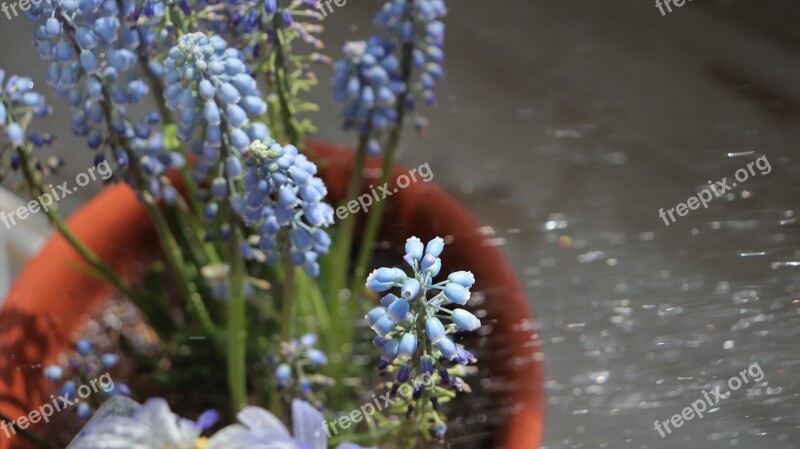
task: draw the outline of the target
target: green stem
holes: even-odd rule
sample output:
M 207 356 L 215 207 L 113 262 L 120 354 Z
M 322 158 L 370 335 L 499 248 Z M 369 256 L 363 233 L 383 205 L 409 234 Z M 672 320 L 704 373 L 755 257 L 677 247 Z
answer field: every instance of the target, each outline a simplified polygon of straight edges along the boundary
M 121 292 L 135 301 L 138 295 L 127 281 L 119 276 L 114 270 L 109 267 L 91 250 L 84 245 L 69 229 L 61 216 L 56 210 L 42 206 L 41 208 L 45 213 L 50 222 L 87 263 L 100 273 Z M 30 158 L 30 144 L 28 148 L 20 146 L 15 149 L 20 157 L 23 175 L 33 198 L 41 198 L 45 192 L 35 171 L 33 162 Z M 13 117 L 9 114 L 9 121 L 13 122 Z
M 96 74 L 92 76 L 100 83 L 102 95 L 100 103 L 107 128 L 114 147 L 121 147 L 127 155 L 129 166 L 128 172 L 131 176 L 135 188 L 140 193 L 142 202 L 147 210 L 153 224 L 157 231 L 161 245 L 178 281 L 178 286 L 186 299 L 193 305 L 192 309 L 203 327 L 210 334 L 214 335 L 216 332 L 214 324 L 206 310 L 201 297 L 197 293 L 196 287 L 191 280 L 184 269 L 185 263 L 182 254 L 162 212 L 156 204 L 155 200 L 148 192 L 147 184 L 143 177 L 138 155 L 132 150 L 127 138 L 116 133 L 112 127 L 112 104 L 109 100 L 110 96 L 103 79 Z M 61 23 L 75 51 L 79 53 L 83 50 L 74 35 L 75 27 L 67 15 L 62 11 L 55 16 Z
M 352 323 L 346 318 L 350 315 L 348 303 L 354 300 L 353 294 L 346 302 L 340 295 L 344 288 L 348 278 L 348 272 L 357 219 L 356 215 L 352 214 L 339 223 L 335 246 L 330 255 L 331 262 L 328 266 L 329 271 L 326 293 L 331 304 L 330 309 L 336 314 L 331 326 L 333 330 L 327 337 L 328 351 L 332 353 L 341 351 L 342 344 L 348 341 L 348 330 Z M 341 204 L 345 205 L 359 195 L 363 182 L 363 173 L 366 163 L 368 143 L 371 133 L 363 133 L 360 138 L 345 198 Z M 346 359 L 332 359 L 332 372 L 338 374 L 343 370 L 348 363 Z
M 241 236 L 239 227 L 233 227 L 229 241 L 229 257 L 231 265 L 231 297 L 228 304 L 228 323 L 227 356 L 228 378 L 232 410 L 234 414 L 238 413 L 247 403 L 246 364 L 246 341 L 247 337 L 246 320 L 246 303 L 244 293 L 245 269 L 244 259 L 240 256 Z
M 367 221 L 360 245 L 353 273 L 350 291 L 353 299 L 350 303 L 354 310 L 350 317 L 357 311 L 358 298 L 363 290 L 365 273 L 379 229 L 385 204 L 385 200 L 376 203 L 368 213 Z M 387 145 L 386 152 L 383 157 L 382 175 L 377 185 L 382 186 L 388 183 L 398 148 L 407 108 L 408 87 L 397 99 L 396 109 L 397 115 L 397 125 L 391 131 Z M 402 51 L 401 68 L 403 81 L 409 87 L 412 70 L 412 63 L 413 43 L 404 43 Z
M 26 429 L 19 428 L 11 419 L 4 415 L 5 414 L 0 413 L 0 420 L 5 424 L 12 428 L 16 428 L 16 430 L 21 436 L 29 441 L 33 444 L 42 449 L 59 449 L 58 447 L 46 441 L 34 433 Z
M 191 279 L 184 267 L 185 263 L 180 247 L 174 237 L 165 217 L 159 207 L 154 204 L 148 199 L 144 199 L 144 203 L 149 213 L 150 217 L 159 237 L 167 259 L 170 265 L 173 269 L 174 274 L 178 279 L 177 283 L 178 287 L 185 298 L 190 302 L 192 311 L 206 332 L 212 335 L 216 335 L 216 327 L 208 312 L 201 296 L 197 291 L 197 287 Z
M 294 302 L 295 267 L 292 262 L 290 257 L 291 243 L 288 229 L 282 230 L 282 237 L 284 245 L 283 255 L 284 273 L 282 299 L 283 299 L 282 308 L 282 335 L 283 341 L 290 341 L 294 332 L 294 316 L 293 312 Z
M 274 20 L 275 30 L 275 41 L 274 45 L 275 57 L 275 72 L 276 80 L 275 84 L 281 108 L 284 132 L 288 142 L 295 146 L 301 143 L 303 139 L 303 134 L 300 126 L 297 120 L 297 114 L 293 104 L 292 93 L 288 74 L 287 74 L 285 50 L 287 46 L 286 40 L 281 28 L 280 14 L 276 14 Z

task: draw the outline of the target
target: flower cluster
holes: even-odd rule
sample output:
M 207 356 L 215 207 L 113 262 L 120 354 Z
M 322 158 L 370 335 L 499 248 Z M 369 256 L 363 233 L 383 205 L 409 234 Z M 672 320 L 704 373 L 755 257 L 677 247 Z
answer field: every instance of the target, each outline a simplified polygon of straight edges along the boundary
M 382 293 L 395 288 L 400 288 L 400 297 L 388 292 L 381 300 L 381 305 L 371 310 L 366 317 L 377 335 L 373 341 L 381 351 L 381 358 L 377 367 L 382 373 L 391 368 L 396 368 L 396 380 L 393 391 L 413 377 L 438 374 L 442 385 L 460 390 L 466 387 L 461 379 L 450 374 L 464 372 L 456 367 L 448 369 L 447 363 L 453 362 L 459 365 L 465 365 L 476 362 L 475 357 L 461 345 L 454 342 L 452 336 L 455 332 L 476 330 L 482 325 L 476 316 L 459 306 L 464 306 L 470 298 L 470 289 L 476 280 L 471 272 L 463 271 L 454 272 L 441 282 L 433 283 L 442 268 L 440 256 L 444 248 L 444 240 L 437 237 L 424 246 L 417 237 L 407 239 L 404 259 L 414 272 L 413 276 L 408 276 L 404 270 L 397 268 L 379 268 L 368 275 L 366 287 L 375 292 Z M 431 399 L 434 410 L 438 410 L 438 398 L 434 395 Z M 415 400 L 421 392 L 416 391 Z M 443 306 L 454 306 L 452 310 Z
M 333 83 L 335 101 L 344 103 L 344 129 L 356 128 L 361 134 L 372 130 L 378 133 L 397 124 L 397 113 L 395 107 L 398 95 L 405 91 L 406 86 L 400 79 L 400 69 L 398 60 L 394 53 L 395 45 L 374 35 L 367 41 L 348 42 L 344 47 L 345 59 L 336 62 Z M 370 152 L 374 154 L 381 150 L 374 139 L 370 144 Z
M 280 447 L 286 449 L 327 448 L 328 437 L 324 430 L 325 420 L 321 413 L 306 401 L 296 400 L 292 401 L 293 436 L 277 417 L 260 407 L 249 406 L 242 409 L 236 416 L 241 424 L 228 425 L 208 438 L 200 436 L 214 425 L 219 415 L 214 412 L 205 412 L 196 422 L 174 415 L 165 399 L 151 398 L 133 411 L 130 416 L 107 416 L 90 423 L 70 447 L 76 449 L 95 449 L 101 447 L 164 449 L 175 448 L 244 449 Z M 360 446 L 350 443 L 341 443 L 336 449 L 365 449 Z
M 246 152 L 251 140 L 268 138 L 269 132 L 265 124 L 251 120 L 266 113 L 266 103 L 262 100 L 248 66 L 244 62 L 240 51 L 228 47 L 224 39 L 218 36 L 209 37 L 202 33 L 190 33 L 181 37 L 176 45 L 170 49 L 165 64 L 164 82 L 167 86 L 164 93 L 167 106 L 177 113 L 177 138 L 183 142 L 191 140 L 198 122 L 204 126 L 204 135 L 192 143 L 192 151 L 199 157 L 194 167 L 195 182 L 200 182 L 211 176 L 222 175 L 223 168 L 219 162 L 226 157 L 239 158 Z
M 37 147 L 41 147 L 50 144 L 54 138 L 46 134 L 29 133 L 26 140 L 26 123 L 31 116 L 42 117 L 50 114 L 50 109 L 42 95 L 32 90 L 34 85 L 30 78 L 13 75 L 6 80 L 4 71 L 0 68 L 0 150 L 20 147 L 27 141 Z M 10 158 L 10 165 L 13 170 L 17 170 L 20 165 L 20 158 L 16 152 L 12 152 Z M 60 160 L 54 158 L 47 164 L 52 168 L 56 168 L 61 164 Z M 0 173 L 0 181 L 5 176 L 5 166 Z M 8 163 L 4 159 L 3 164 Z
M 320 21 L 323 17 L 316 9 L 317 0 L 291 0 L 287 5 L 279 5 L 278 0 L 247 0 L 232 8 L 226 8 L 230 13 L 230 23 L 238 36 L 244 41 L 243 51 L 251 61 L 257 60 L 261 55 L 260 37 L 265 34 L 269 43 L 275 42 L 278 29 L 294 32 L 304 41 L 316 49 L 322 49 L 325 45 L 315 36 L 322 30 L 321 26 L 308 20 Z
M 305 334 L 299 339 L 293 339 L 288 342 L 281 342 L 279 354 L 267 357 L 267 364 L 274 368 L 274 377 L 279 391 L 289 391 L 295 388 L 290 394 L 298 394 L 313 402 L 313 385 L 324 386 L 330 386 L 334 382 L 330 377 L 312 373 L 328 363 L 327 356 L 320 350 L 316 348 L 317 336 L 313 334 Z
M 139 118 L 130 117 L 131 106 L 139 104 L 149 91 L 149 85 L 141 78 L 140 61 L 152 47 L 156 47 L 159 36 L 154 27 L 135 21 L 142 7 L 138 0 L 118 2 L 107 0 L 54 0 L 33 5 L 26 14 L 31 20 L 39 23 L 34 35 L 34 42 L 41 58 L 52 61 L 45 78 L 56 94 L 66 99 L 72 110 L 72 132 L 78 136 L 86 136 L 90 148 L 97 151 L 94 164 L 99 164 L 109 156 L 116 162 L 128 181 L 137 184 L 155 198 L 174 199 L 176 192 L 164 175 L 168 169 L 181 167 L 185 162 L 180 154 L 167 152 L 163 146 L 161 133 L 151 128 L 162 119 L 156 114 L 147 114 Z M 153 14 L 160 12 L 163 16 L 163 7 L 153 8 Z M 138 160 L 130 161 L 131 156 Z
M 39 117 L 48 116 L 50 109 L 42 95 L 32 90 L 34 84 L 30 78 L 13 75 L 5 80 L 5 71 L 0 70 L 0 127 L 1 131 L 0 138 L 4 138 L 8 144 L 15 147 L 22 145 L 25 139 L 23 127 L 14 121 L 14 115 L 20 116 L 29 113 Z M 11 113 L 16 110 L 16 114 Z M 5 87 L 2 86 L 5 81 Z
M 321 228 L 333 222 L 333 207 L 322 201 L 327 194 L 327 190 L 321 179 L 316 176 L 317 170 L 316 165 L 310 161 L 292 145 L 282 146 L 270 139 L 265 141 L 255 140 L 249 146 L 248 157 L 245 161 L 244 186 L 246 204 L 243 214 L 244 222 L 258 231 L 258 244 L 252 251 L 257 258 L 262 254 L 267 262 L 274 262 L 277 258 L 277 234 L 282 228 L 289 229 L 291 248 L 289 256 L 294 264 L 302 267 L 309 276 L 315 277 L 319 275 L 318 255 L 327 253 L 331 242 L 329 235 Z
M 419 82 L 423 97 L 428 105 L 436 104 L 436 97 L 433 91 L 436 81 L 444 77 L 444 72 L 442 67 L 445 26 L 441 20 L 448 13 L 444 0 L 417 0 L 410 2 L 403 0 L 388 0 L 376 16 L 374 20 L 376 26 L 390 34 L 395 42 L 414 45 L 412 60 L 415 68 L 420 71 Z M 410 93 L 410 105 L 413 105 L 413 93 Z M 417 29 L 423 30 L 420 34 Z
M 77 397 L 77 385 L 87 379 L 93 379 L 105 371 L 115 368 L 119 362 L 119 355 L 112 353 L 98 354 L 89 340 L 81 339 L 75 345 L 76 354 L 70 357 L 65 365 L 48 365 L 44 370 L 45 377 L 54 382 L 62 382 L 58 395 L 72 399 Z M 128 386 L 122 383 L 115 383 L 110 391 L 101 390 L 107 398 L 119 394 L 127 396 L 131 394 Z M 76 413 L 82 419 L 88 419 L 93 411 L 89 401 L 84 401 L 77 404 Z

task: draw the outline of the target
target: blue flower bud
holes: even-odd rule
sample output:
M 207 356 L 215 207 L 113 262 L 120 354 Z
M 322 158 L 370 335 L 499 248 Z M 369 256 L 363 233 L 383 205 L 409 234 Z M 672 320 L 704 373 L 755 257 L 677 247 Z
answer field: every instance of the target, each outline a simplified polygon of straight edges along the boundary
M 312 240 L 310 234 L 305 229 L 301 228 L 296 228 L 290 231 L 290 236 L 292 243 L 297 249 L 302 250 L 307 250 L 312 248 Z
M 76 348 L 78 353 L 84 356 L 86 356 L 92 351 L 93 347 L 93 346 L 91 342 L 85 339 L 80 339 L 76 344 Z
M 61 379 L 63 375 L 63 370 L 60 366 L 56 365 L 49 365 L 44 369 L 44 373 L 45 377 L 53 381 L 56 381 Z
M 45 25 L 45 31 L 48 35 L 53 36 L 58 36 L 61 32 L 61 25 L 59 21 L 55 17 L 51 17 L 46 20 Z
M 96 73 L 99 69 L 99 65 L 95 54 L 91 51 L 87 50 L 83 50 L 80 55 L 80 61 L 81 65 L 87 73 L 92 74 Z M 62 79 L 62 83 L 64 82 Z
M 394 330 L 396 323 L 391 319 L 387 316 L 382 316 L 373 324 L 372 328 L 377 334 L 381 336 L 385 336 L 389 333 Z
M 427 269 L 434 265 L 437 259 L 438 258 L 430 254 L 425 254 L 421 261 L 421 265 L 420 263 L 422 269 Z
M 397 358 L 399 350 L 399 342 L 395 339 L 390 339 L 381 347 L 382 359 L 391 362 Z
M 412 366 L 409 364 L 403 364 L 398 371 L 396 379 L 398 383 L 403 383 L 408 381 L 410 377 L 412 370 Z
M 402 360 L 407 360 L 411 359 L 416 351 L 417 345 L 417 337 L 409 332 L 404 334 L 400 341 L 399 348 L 399 352 L 398 357 Z
M 445 338 L 440 341 L 437 344 L 438 349 L 441 351 L 443 356 L 452 361 L 457 355 L 457 347 L 455 343 L 449 338 Z
M 299 340 L 300 344 L 306 346 L 306 347 L 310 347 L 314 346 L 317 342 L 317 340 L 318 340 L 316 335 L 312 333 L 307 333 L 303 335 L 302 335 Z
M 287 28 L 291 27 L 293 23 L 293 20 L 290 9 L 283 9 L 281 12 L 281 17 L 283 25 Z
M 217 203 L 213 202 L 210 202 L 205 205 L 204 210 L 204 215 L 206 219 L 210 220 L 214 219 L 217 215 L 219 207 Z
M 302 378 L 304 379 L 301 379 L 299 384 L 300 388 L 300 392 L 302 395 L 307 396 L 311 395 L 312 391 L 311 383 L 308 379 Z
M 78 27 L 75 33 L 76 40 L 80 46 L 84 49 L 90 50 L 94 49 L 97 45 L 97 38 L 92 30 L 88 28 L 84 27 Z
M 388 268 L 384 267 L 378 269 L 373 272 L 375 277 L 379 282 L 388 283 L 399 282 L 403 280 L 407 277 L 405 273 L 401 270 L 394 268 Z
M 118 18 L 111 16 L 98 18 L 95 22 L 93 29 L 100 41 L 106 44 L 113 44 L 116 40 L 116 34 L 119 23 Z
M 228 178 L 238 178 L 242 175 L 242 170 L 241 163 L 237 157 L 233 156 L 229 156 L 225 162 L 225 173 Z
M 399 299 L 396 295 L 389 293 L 382 298 L 380 302 L 381 306 L 387 308 L 393 303 L 397 300 Z
M 457 283 L 451 282 L 446 285 L 444 291 L 444 296 L 451 302 L 459 305 L 463 305 L 467 303 L 470 298 L 470 293 L 468 289 L 461 285 Z
M 264 114 L 267 110 L 267 106 L 265 102 L 259 97 L 252 95 L 250 95 L 245 97 L 242 101 L 241 105 L 244 110 L 249 114 L 253 116 L 259 116 Z
M 240 92 L 231 84 L 226 82 L 221 85 L 220 89 L 220 93 L 223 101 L 229 104 L 233 104 L 238 103 L 241 95 Z
M 475 281 L 474 275 L 468 271 L 458 271 L 451 273 L 448 277 L 449 281 L 460 285 L 468 289 L 474 285 Z
M 433 375 L 434 370 L 434 358 L 429 355 L 425 355 L 420 358 L 420 370 L 421 374 Z
M 398 322 L 404 320 L 409 310 L 409 303 L 404 300 L 399 299 L 393 302 L 388 308 L 388 315 L 393 321 Z
M 387 314 L 387 310 L 382 307 L 376 307 L 371 310 L 365 317 L 370 323 L 370 325 L 374 325 L 378 319 Z
M 323 365 L 327 363 L 327 358 L 325 354 L 321 351 L 316 349 L 310 349 L 307 354 L 308 358 L 312 365 L 319 366 Z
M 74 381 L 66 381 L 61 387 L 59 391 L 59 396 L 64 396 L 69 398 L 77 396 L 77 389 L 76 385 Z
M 237 128 L 242 127 L 248 121 L 248 117 L 246 112 L 242 108 L 235 104 L 230 104 L 232 105 L 228 105 L 226 112 L 231 125 Z
M 114 367 L 118 364 L 119 360 L 119 355 L 112 353 L 104 353 L 101 358 L 101 363 L 103 367 L 109 369 Z
M 230 139 L 232 144 L 235 148 L 241 152 L 245 151 L 250 143 L 250 140 L 246 133 L 242 130 L 237 128 L 230 131 Z
M 425 271 L 429 275 L 431 279 L 437 277 L 441 269 L 442 265 L 441 260 L 440 258 L 436 258 L 433 265 Z
M 452 316 L 452 320 L 458 328 L 469 331 L 473 331 L 481 327 L 481 322 L 476 316 L 469 312 L 463 309 L 456 309 Z
M 83 402 L 78 404 L 77 403 L 76 414 L 80 420 L 86 420 L 90 418 L 92 413 L 92 408 L 87 402 Z
M 447 426 L 445 424 L 441 423 L 436 425 L 433 428 L 433 433 L 435 438 L 440 440 L 444 438 L 446 434 L 447 430 Z
M 401 296 L 409 301 L 416 297 L 419 292 L 420 288 L 420 283 L 417 279 L 413 278 L 408 278 L 401 288 Z
M 205 102 L 203 113 L 203 116 L 206 122 L 210 125 L 219 125 L 221 121 L 221 118 L 218 106 L 214 101 L 210 100 Z
M 135 54 L 126 49 L 118 49 L 108 52 L 107 55 L 108 61 L 110 65 L 120 71 L 128 71 L 137 61 Z
M 441 237 L 437 237 L 429 241 L 425 249 L 425 253 L 437 257 L 441 254 L 444 248 L 444 241 Z
M 211 191 L 213 196 L 217 199 L 222 199 L 226 197 L 228 193 L 228 184 L 226 178 L 218 177 L 213 180 L 211 184 Z
M 457 351 L 457 355 L 454 361 L 459 364 L 465 365 L 477 362 L 477 358 L 470 352 L 460 347 L 459 347 Z
M 6 133 L 8 139 L 13 146 L 21 146 L 24 141 L 24 133 L 22 129 L 18 123 L 12 123 L 8 125 Z
M 286 382 L 290 379 L 292 375 L 292 371 L 290 366 L 284 363 L 285 364 L 281 364 L 276 368 L 275 375 L 277 381 L 282 384 Z
M 386 291 L 392 288 L 392 284 L 379 282 L 375 277 L 374 272 L 368 276 L 366 284 L 367 288 L 372 291 L 378 293 Z
M 203 431 L 211 429 L 218 421 L 221 415 L 214 409 L 210 409 L 203 412 L 198 418 L 196 422 L 197 427 Z
M 423 250 L 424 248 L 422 242 L 416 237 L 412 237 L 407 240 L 405 247 L 406 253 L 410 255 L 414 259 L 421 259 L 423 255 Z
M 198 91 L 200 95 L 203 99 L 209 100 L 213 99 L 216 91 L 210 81 L 206 79 L 202 79 L 198 85 Z
M 438 318 L 432 317 L 427 319 L 425 323 L 427 335 L 432 344 L 436 344 L 445 339 L 445 330 L 444 326 Z

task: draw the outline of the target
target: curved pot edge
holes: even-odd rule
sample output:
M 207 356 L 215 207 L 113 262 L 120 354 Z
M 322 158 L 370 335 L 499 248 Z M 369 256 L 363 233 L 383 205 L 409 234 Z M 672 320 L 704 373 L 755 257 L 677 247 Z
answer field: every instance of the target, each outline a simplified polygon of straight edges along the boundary
M 51 361 L 81 327 L 81 319 L 64 319 L 89 314 L 104 301 L 113 290 L 110 286 L 76 269 L 82 263 L 80 257 L 61 236 L 56 235 L 47 244 L 40 254 L 30 261 L 14 283 L 0 314 L 0 349 L 3 354 L 14 354 L 0 362 L 0 411 L 13 417 L 28 412 L 27 404 L 42 404 L 45 383 L 40 368 L 42 361 Z M 454 241 L 469 241 L 461 247 L 478 244 L 485 249 L 481 257 L 490 268 L 483 278 L 491 277 L 491 284 L 480 288 L 502 288 L 504 296 L 515 298 L 513 307 L 500 307 L 492 311 L 516 330 L 509 333 L 510 356 L 520 360 L 524 367 L 503 372 L 514 384 L 530 386 L 508 398 L 514 405 L 515 411 L 501 444 L 508 448 L 534 448 L 540 445 L 544 419 L 543 369 L 539 344 L 524 292 L 508 262 L 497 249 L 488 244 L 486 237 L 478 232 L 478 224 L 456 200 L 432 185 L 415 184 L 399 193 L 393 202 L 399 203 L 397 214 L 404 214 L 403 225 L 395 227 L 394 232 L 403 239 L 419 228 L 416 216 L 440 215 L 444 209 L 451 218 L 442 220 L 438 227 L 448 229 Z M 136 248 L 139 255 L 143 244 L 149 250 L 157 251 L 156 240 L 144 209 L 137 201 L 133 192 L 125 184 L 106 188 L 70 218 L 68 226 L 111 266 L 127 275 L 136 272 L 138 262 L 126 248 Z M 352 151 L 345 147 L 309 142 L 311 148 L 324 156 L 323 177 L 333 169 L 349 171 L 352 164 Z M 92 292 L 81 305 L 81 311 L 77 312 L 69 301 L 52 301 L 53 297 L 64 298 L 82 296 Z M 8 391 L 10 385 L 26 385 L 24 403 Z M 330 186 L 333 198 L 343 196 L 345 182 Z M 124 227 L 127 232 L 114 235 L 96 231 Z M 397 166 L 393 169 L 393 179 L 406 172 L 405 168 Z M 371 158 L 367 167 L 380 167 L 380 158 Z M 57 283 L 40 282 L 49 279 L 60 279 Z M 0 448 L 5 448 L 7 442 L 0 438 Z M 40 312 L 49 309 L 45 315 Z

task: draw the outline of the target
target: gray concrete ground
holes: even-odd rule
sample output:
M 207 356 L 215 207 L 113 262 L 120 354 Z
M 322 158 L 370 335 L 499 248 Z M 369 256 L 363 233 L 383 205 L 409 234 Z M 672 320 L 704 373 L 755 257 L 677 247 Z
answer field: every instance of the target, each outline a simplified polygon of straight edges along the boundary
M 800 110 L 800 4 L 794 1 L 696 0 L 662 17 L 652 1 L 461 0 L 449 2 L 447 80 L 439 89 L 442 106 L 429 114 L 433 123 L 427 140 L 405 139 L 401 161 L 412 166 L 430 162 L 436 182 L 460 198 L 475 215 L 492 228 L 529 291 L 545 343 L 548 394 L 546 448 L 797 448 L 800 427 L 797 339 L 800 332 L 800 271 L 784 263 L 800 260 L 798 227 Z M 766 156 L 772 171 L 753 175 L 718 200 L 666 226 L 657 212 L 683 202 L 711 180 L 732 179 L 736 171 L 760 156 Z M 695 418 L 661 438 L 653 421 L 666 421 L 716 386 L 728 391 L 727 381 L 756 362 L 764 377 L 745 374 L 749 383 L 731 394 L 702 419 Z M 44 73 L 28 45 L 28 31 L 22 17 L 10 22 L 0 17 L 0 66 L 15 72 Z M 352 1 L 329 17 L 326 36 L 332 54 L 338 53 L 339 41 L 366 37 L 374 4 Z M 319 114 L 320 138 L 348 143 L 352 138 L 340 132 L 326 85 L 313 95 L 327 112 Z M 75 171 L 88 165 L 81 142 L 70 138 L 64 115 L 50 121 Z

